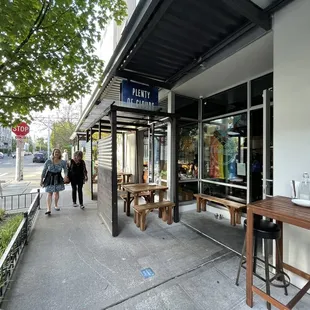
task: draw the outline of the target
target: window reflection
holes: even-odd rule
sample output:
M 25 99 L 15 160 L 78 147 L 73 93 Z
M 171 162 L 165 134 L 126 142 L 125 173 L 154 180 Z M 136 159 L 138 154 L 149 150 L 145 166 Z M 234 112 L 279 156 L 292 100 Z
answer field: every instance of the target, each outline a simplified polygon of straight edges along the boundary
M 180 181 L 190 179 L 198 179 L 198 122 L 191 122 L 181 121 L 179 124 L 180 131 L 179 132 L 179 141 L 178 164 L 178 173 Z
M 203 125 L 204 135 L 204 169 L 203 174 L 205 179 L 210 179 L 214 181 L 241 185 L 246 187 L 246 170 L 247 154 L 246 150 L 247 146 L 247 142 L 246 138 L 247 134 L 247 115 L 245 114 L 238 115 L 211 121 Z
M 202 189 L 203 189 L 202 193 L 209 195 L 217 197 L 236 201 L 242 203 L 246 203 L 246 199 L 247 193 L 246 189 L 232 188 L 234 187 L 225 186 L 216 184 L 208 183 L 203 183 Z
M 203 99 L 203 107 L 202 105 L 203 113 L 203 117 L 204 119 L 225 114 L 239 111 L 247 108 L 247 84 L 243 84 L 238 86 L 222 92 L 207 98 Z

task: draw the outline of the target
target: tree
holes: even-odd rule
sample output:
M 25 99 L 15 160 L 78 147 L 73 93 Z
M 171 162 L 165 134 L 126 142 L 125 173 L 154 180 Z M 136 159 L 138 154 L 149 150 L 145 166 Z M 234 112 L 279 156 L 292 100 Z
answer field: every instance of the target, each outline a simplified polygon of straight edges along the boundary
M 0 43 L 0 122 L 5 126 L 10 126 L 21 120 L 30 120 L 30 111 L 43 111 L 47 106 L 51 109 L 58 107 L 61 102 L 73 103 L 84 94 L 89 92 L 96 81 L 102 80 L 103 63 L 96 55 L 96 43 L 100 41 L 103 30 L 112 17 L 119 25 L 126 14 L 126 2 L 122 0 L 24 0 L 13 1 L 3 0 L 0 7 L 0 26 L 1 32 Z
M 71 147 L 71 142 L 70 137 L 74 131 L 76 126 L 76 124 L 69 121 L 58 121 L 53 124 L 52 129 L 51 140 L 51 144 L 52 148 L 58 148 L 62 150 L 67 149 L 67 151 L 72 148 Z
M 36 147 L 36 149 L 34 150 L 39 151 L 47 151 L 47 144 L 45 140 L 44 142 L 44 138 L 40 137 L 41 138 L 37 138 L 35 143 Z

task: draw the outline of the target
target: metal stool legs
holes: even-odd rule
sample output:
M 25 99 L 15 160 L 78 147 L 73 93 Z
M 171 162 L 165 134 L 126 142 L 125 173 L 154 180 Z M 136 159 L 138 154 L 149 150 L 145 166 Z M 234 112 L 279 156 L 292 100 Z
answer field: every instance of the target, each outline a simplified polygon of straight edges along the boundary
M 239 279 L 242 266 L 244 262 L 243 263 L 244 254 L 245 256 L 246 244 L 246 237 L 244 240 L 243 249 L 242 247 L 242 252 L 241 256 L 238 270 L 237 275 L 236 281 L 235 283 L 238 287 L 239 285 Z
M 270 297 L 270 287 L 269 270 L 269 247 L 268 240 L 264 239 L 264 247 L 265 265 L 265 274 L 266 292 Z M 267 309 L 270 310 L 271 310 L 271 305 L 268 301 L 267 303 Z
M 253 272 L 257 277 L 266 282 L 266 293 L 270 296 L 270 285 L 280 288 L 284 288 L 285 294 L 288 295 L 287 288 L 290 284 L 290 279 L 288 275 L 283 271 L 283 264 L 278 240 L 276 240 L 276 247 L 278 256 L 277 269 L 269 263 L 269 239 L 264 239 L 264 261 L 257 257 L 257 252 L 258 238 L 255 238 L 254 243 L 254 250 Z M 246 238 L 245 238 L 239 265 L 235 284 L 238 286 L 239 284 L 240 273 L 242 267 L 245 268 L 243 265 L 246 261 L 245 255 L 246 251 Z M 265 279 L 260 276 L 256 273 L 257 259 L 263 262 L 265 266 Z M 276 269 L 276 275 L 270 279 L 269 266 L 270 266 Z M 282 281 L 284 285 L 280 284 L 275 284 L 271 282 L 276 279 Z M 267 302 L 267 308 L 271 310 L 271 305 Z M 287 281 L 286 278 L 284 278 L 287 277 Z

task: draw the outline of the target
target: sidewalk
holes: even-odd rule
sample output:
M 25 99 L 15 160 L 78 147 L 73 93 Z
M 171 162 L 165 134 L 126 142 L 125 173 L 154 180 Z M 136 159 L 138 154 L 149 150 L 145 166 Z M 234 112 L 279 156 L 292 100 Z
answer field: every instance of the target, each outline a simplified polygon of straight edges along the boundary
M 239 256 L 180 223 L 169 226 L 158 219 L 155 211 L 147 216 L 148 226 L 146 231 L 142 232 L 134 226 L 132 217 L 127 217 L 122 211 L 122 203 L 119 204 L 119 223 L 122 231 L 118 237 L 113 238 L 97 216 L 96 202 L 86 201 L 86 209 L 73 208 L 71 204 L 71 191 L 65 191 L 61 193 L 60 205 L 62 209 L 59 213 L 54 210 L 51 217 L 44 216 L 46 202 L 42 199 L 41 210 L 28 246 L 25 249 L 13 279 L 11 288 L 2 306 L 3 310 L 61 310 L 70 309 L 74 310 L 129 309 L 214 309 L 218 310 L 249 309 L 245 303 L 245 271 L 242 270 L 239 288 L 234 284 L 238 266 Z M 279 300 L 289 300 L 296 289 L 290 285 L 288 297 L 284 296 L 282 289 L 272 291 Z M 310 298 L 308 294 L 294 309 L 310 309 Z M 255 296 L 254 309 L 266 309 L 265 303 Z M 145 279 L 140 271 L 151 267 L 150 277 Z M 264 283 L 255 278 L 256 285 L 264 288 Z

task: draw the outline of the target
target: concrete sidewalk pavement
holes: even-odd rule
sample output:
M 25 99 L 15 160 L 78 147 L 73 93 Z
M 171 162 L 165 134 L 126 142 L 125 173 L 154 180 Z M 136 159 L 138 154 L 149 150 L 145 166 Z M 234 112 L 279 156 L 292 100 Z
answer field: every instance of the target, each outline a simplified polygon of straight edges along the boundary
M 170 226 L 158 219 L 156 211 L 147 215 L 147 230 L 142 232 L 134 225 L 132 216 L 128 217 L 122 212 L 122 201 L 119 205 L 120 236 L 113 238 L 101 222 L 97 214 L 96 202 L 85 201 L 86 209 L 73 208 L 69 191 L 63 191 L 60 200 L 61 211 L 53 211 L 52 216 L 45 216 L 44 199 L 42 202 L 39 216 L 29 243 L 25 249 L 13 279 L 11 287 L 2 306 L 3 310 L 53 310 L 75 309 L 73 310 L 128 309 L 215 309 L 220 310 L 247 309 L 245 302 L 245 273 L 243 269 L 239 286 L 234 285 L 239 256 L 180 223 L 175 223 Z M 289 297 L 284 296 L 282 289 L 276 289 L 273 293 L 281 300 L 290 298 L 297 290 L 290 286 Z M 296 309 L 310 309 L 310 296 L 306 296 L 296 307 Z M 265 303 L 256 298 L 254 309 L 265 309 Z M 255 278 L 256 285 L 264 288 L 264 283 Z

